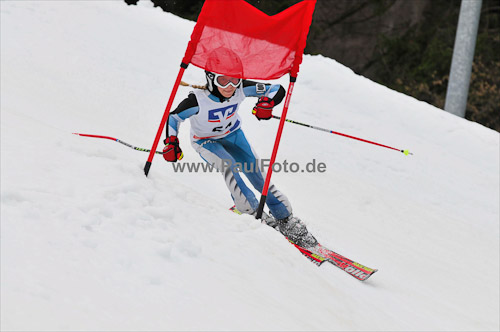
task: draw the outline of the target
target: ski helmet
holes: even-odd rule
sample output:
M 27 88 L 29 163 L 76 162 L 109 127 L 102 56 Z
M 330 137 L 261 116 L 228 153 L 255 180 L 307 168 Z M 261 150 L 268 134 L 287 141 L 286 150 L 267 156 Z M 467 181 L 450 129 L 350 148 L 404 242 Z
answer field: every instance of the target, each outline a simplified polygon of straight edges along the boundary
M 216 73 L 239 78 L 243 78 L 243 65 L 238 55 L 233 51 L 223 46 L 212 51 L 208 56 L 205 67 L 205 71 L 207 82 L 207 89 L 213 94 L 220 98 L 225 98 L 221 96 L 218 90 L 214 81 L 216 77 Z

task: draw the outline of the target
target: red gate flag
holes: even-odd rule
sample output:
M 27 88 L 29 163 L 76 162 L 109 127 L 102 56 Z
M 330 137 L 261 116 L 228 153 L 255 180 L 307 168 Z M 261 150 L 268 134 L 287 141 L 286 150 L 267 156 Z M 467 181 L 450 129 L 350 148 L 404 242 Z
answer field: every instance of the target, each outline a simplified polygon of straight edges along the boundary
M 262 193 L 267 193 L 271 175 L 291 95 L 303 54 L 316 0 L 304 0 L 273 16 L 269 16 L 242 0 L 205 0 L 204 4 L 195 26 L 178 74 L 168 101 L 147 161 L 144 168 L 145 175 L 148 175 L 156 149 L 170 112 L 180 82 L 184 72 L 190 63 L 203 69 L 221 74 L 248 79 L 256 79 L 267 80 L 279 78 L 285 74 L 290 72 L 290 85 L 286 96 L 279 128 L 271 160 L 271 168 L 267 175 Z M 257 215 L 260 219 L 266 195 L 262 195 Z
M 297 76 L 314 10 L 316 0 L 305 0 L 290 7 L 276 15 L 270 16 L 242 0 L 206 0 L 199 16 L 183 60 L 183 64 L 192 64 L 203 69 L 230 76 L 265 80 L 276 79 L 288 73 L 293 77 Z M 229 61 L 224 61 L 224 56 L 234 52 L 241 59 L 243 73 L 236 71 Z M 231 52 L 216 52 L 221 49 L 229 49 Z M 210 64 L 206 62 L 212 57 Z

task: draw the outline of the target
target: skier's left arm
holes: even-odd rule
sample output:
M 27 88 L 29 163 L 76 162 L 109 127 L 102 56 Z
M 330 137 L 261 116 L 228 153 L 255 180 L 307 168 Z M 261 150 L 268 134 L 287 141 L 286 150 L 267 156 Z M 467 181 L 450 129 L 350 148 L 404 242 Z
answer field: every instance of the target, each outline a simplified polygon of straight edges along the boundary
M 259 120 L 269 120 L 272 116 L 272 111 L 273 107 L 279 104 L 283 99 L 285 95 L 285 89 L 279 84 L 266 84 L 247 80 L 243 80 L 243 89 L 245 96 L 250 96 L 259 97 L 258 101 L 255 106 L 252 112 Z

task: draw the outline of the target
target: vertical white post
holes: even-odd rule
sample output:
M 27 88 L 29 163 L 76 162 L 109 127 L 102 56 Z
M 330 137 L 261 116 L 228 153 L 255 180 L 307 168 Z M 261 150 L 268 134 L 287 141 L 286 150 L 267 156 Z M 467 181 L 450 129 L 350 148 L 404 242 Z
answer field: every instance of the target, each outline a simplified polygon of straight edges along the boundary
M 480 15 L 482 0 L 462 0 L 460 10 L 456 36 L 446 97 L 445 106 L 445 111 L 461 117 L 465 117 L 468 93 L 475 47 Z

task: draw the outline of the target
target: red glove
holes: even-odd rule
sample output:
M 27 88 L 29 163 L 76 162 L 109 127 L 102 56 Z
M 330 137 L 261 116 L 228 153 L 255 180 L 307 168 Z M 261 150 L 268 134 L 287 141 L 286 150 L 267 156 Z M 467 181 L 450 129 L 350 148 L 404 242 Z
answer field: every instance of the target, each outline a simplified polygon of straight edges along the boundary
M 252 113 L 256 116 L 258 120 L 267 120 L 271 118 L 272 116 L 272 110 L 274 106 L 274 101 L 271 99 L 267 97 L 260 97 L 257 103 L 253 109 Z
M 177 137 L 178 136 L 171 136 L 164 140 L 165 146 L 163 149 L 163 157 L 166 161 L 171 162 L 177 162 L 175 161 L 180 160 L 183 158 L 183 154 L 181 149 L 179 145 L 179 141 Z

